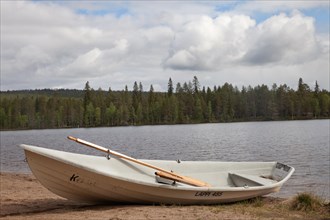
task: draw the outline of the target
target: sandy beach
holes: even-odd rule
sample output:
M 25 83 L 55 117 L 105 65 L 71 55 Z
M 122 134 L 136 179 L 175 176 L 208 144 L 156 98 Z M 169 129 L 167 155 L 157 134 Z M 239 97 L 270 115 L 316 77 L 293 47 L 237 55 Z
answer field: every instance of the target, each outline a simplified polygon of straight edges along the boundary
M 298 211 L 288 211 L 287 207 L 290 201 L 289 199 L 282 199 L 271 197 L 264 197 L 257 200 L 223 205 L 199 206 L 158 205 L 93 205 L 69 201 L 58 196 L 52 193 L 42 186 L 32 174 L 23 174 L 1 173 L 1 209 L 0 218 L 3 219 L 104 219 L 199 219 L 312 219 L 330 219 L 329 206 L 324 209 L 321 213 Z

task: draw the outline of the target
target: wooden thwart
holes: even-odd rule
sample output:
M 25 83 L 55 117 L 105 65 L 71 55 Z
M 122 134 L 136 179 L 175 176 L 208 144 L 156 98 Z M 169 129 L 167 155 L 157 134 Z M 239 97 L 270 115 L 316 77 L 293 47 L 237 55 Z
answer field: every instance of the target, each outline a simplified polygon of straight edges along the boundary
M 70 136 L 67 138 L 76 142 L 84 145 L 101 151 L 118 157 L 138 164 L 157 170 L 159 171 L 154 173 L 161 177 L 184 183 L 189 185 L 201 187 L 211 187 L 208 183 L 188 177 L 180 175 L 175 173 L 147 163 L 125 155 L 117 152 L 92 143 L 86 141 L 81 139 Z

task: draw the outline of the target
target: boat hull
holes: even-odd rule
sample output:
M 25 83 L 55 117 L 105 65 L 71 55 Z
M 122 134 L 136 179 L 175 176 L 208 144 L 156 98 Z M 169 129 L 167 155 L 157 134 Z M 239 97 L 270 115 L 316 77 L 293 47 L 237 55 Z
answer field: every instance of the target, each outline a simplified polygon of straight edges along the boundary
M 104 167 L 94 168 L 92 162 L 97 159 L 107 162 L 105 158 L 100 158 L 91 156 L 68 153 L 30 146 L 24 145 L 26 157 L 31 170 L 41 184 L 54 193 L 67 199 L 92 203 L 123 203 L 146 204 L 214 204 L 238 201 L 268 194 L 273 192 L 277 192 L 293 172 L 294 168 L 291 168 L 283 179 L 272 184 L 259 186 L 234 187 L 230 185 L 210 187 L 196 187 L 179 184 L 172 185 L 159 183 L 154 180 L 153 170 L 137 167 L 133 164 L 124 162 L 121 159 L 111 158 L 109 164 L 109 173 Z M 120 165 L 125 166 L 117 173 L 110 171 Z M 134 173 L 128 173 L 128 177 L 123 176 L 129 170 L 134 170 Z M 269 167 L 270 163 L 265 163 L 265 166 Z M 219 176 L 224 174 L 220 171 Z M 77 164 L 75 161 L 81 161 Z

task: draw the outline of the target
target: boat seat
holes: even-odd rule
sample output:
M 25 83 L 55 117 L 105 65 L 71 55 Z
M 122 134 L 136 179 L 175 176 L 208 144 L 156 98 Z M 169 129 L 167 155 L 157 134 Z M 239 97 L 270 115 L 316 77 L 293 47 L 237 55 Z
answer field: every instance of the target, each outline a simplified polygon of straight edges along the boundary
M 228 173 L 229 177 L 236 187 L 245 187 L 260 186 L 264 186 L 271 185 L 277 182 L 277 181 L 270 179 L 262 177 L 256 175 L 252 175 L 235 173 Z

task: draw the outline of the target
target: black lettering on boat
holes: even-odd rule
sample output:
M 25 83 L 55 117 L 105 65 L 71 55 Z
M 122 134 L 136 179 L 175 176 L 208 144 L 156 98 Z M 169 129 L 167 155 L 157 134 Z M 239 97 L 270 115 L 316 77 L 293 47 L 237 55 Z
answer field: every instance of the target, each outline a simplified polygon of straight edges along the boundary
M 211 195 L 217 197 L 222 196 L 223 192 L 215 192 Z
M 196 196 L 206 197 L 211 195 L 211 192 L 206 192 L 208 191 L 204 192 L 196 192 L 195 195 Z
M 90 179 L 85 177 L 80 177 L 79 175 L 73 174 L 70 179 L 70 181 L 80 184 L 81 184 L 89 186 L 94 186 L 96 185 L 96 181 Z
M 203 192 L 196 192 L 195 195 L 197 197 L 210 197 L 210 196 L 214 197 L 218 197 L 223 195 L 223 192 L 215 192 L 205 191 Z
M 73 174 L 70 179 L 70 181 L 76 182 L 75 181 L 77 180 L 75 179 L 80 177 L 75 174 Z

